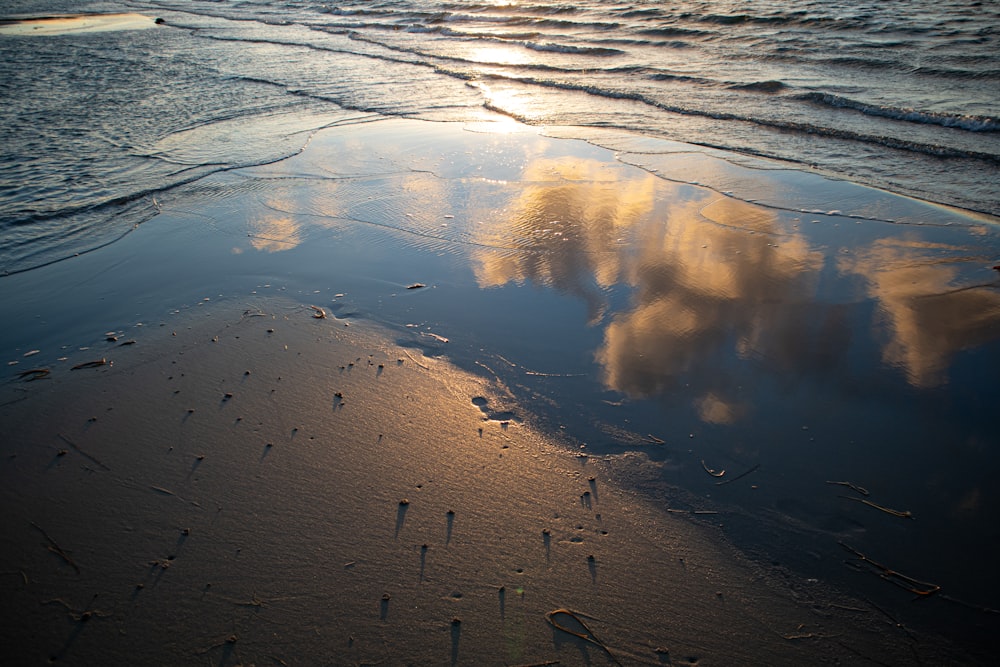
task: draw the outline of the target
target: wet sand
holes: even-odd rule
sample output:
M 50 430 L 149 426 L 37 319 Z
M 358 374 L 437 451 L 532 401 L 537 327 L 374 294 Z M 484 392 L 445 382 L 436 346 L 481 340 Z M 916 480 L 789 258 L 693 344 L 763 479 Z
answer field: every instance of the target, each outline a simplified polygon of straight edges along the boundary
M 87 33 L 152 28 L 156 23 L 156 19 L 137 13 L 110 13 L 106 14 L 80 14 L 0 20 L 0 35 L 31 36 L 47 36 L 74 33 Z
M 492 386 L 439 360 L 397 346 L 372 326 L 322 317 L 307 304 L 275 299 L 245 312 L 230 305 L 204 306 L 140 332 L 133 345 L 114 340 L 75 354 L 45 378 L 5 386 L 0 416 L 3 425 L 3 641 L 12 664 L 388 664 L 824 664 L 885 664 L 942 658 L 942 646 L 914 641 L 868 603 L 835 596 L 818 583 L 792 582 L 743 560 L 720 540 L 711 516 L 665 513 L 607 482 L 602 462 L 540 436 Z M 547 613 L 571 609 L 591 633 L 563 613 L 550 619 L 589 638 L 591 642 L 552 626 Z M 72 366 L 100 359 L 108 363 L 72 370 Z
M 345 113 L 342 124 L 315 134 L 302 154 L 273 164 L 226 171 L 156 196 L 157 216 L 114 242 L 43 267 L 0 277 L 0 344 L 7 370 L 0 387 L 0 522 L 1 642 L 15 664 L 582 664 L 972 664 L 988 649 L 996 621 L 991 568 L 995 423 L 984 380 L 996 352 L 995 222 L 753 160 L 608 131 L 547 129 L 550 136 L 507 122 L 460 127 Z M 842 547 L 838 542 L 942 590 L 915 602 L 901 579 Z M 888 515 L 827 480 L 845 480 L 872 489 L 871 502 L 918 517 Z

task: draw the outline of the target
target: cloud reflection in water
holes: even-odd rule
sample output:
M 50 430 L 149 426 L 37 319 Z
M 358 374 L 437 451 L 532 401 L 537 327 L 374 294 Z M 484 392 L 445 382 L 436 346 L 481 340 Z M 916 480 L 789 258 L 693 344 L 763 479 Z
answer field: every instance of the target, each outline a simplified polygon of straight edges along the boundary
M 957 282 L 960 265 L 972 262 L 985 264 L 986 260 L 970 249 L 906 238 L 884 238 L 838 262 L 841 272 L 863 276 L 867 282 L 869 295 L 878 302 L 888 336 L 882 351 L 883 362 L 902 370 L 911 384 L 917 387 L 932 387 L 947 383 L 947 371 L 954 355 L 960 350 L 973 348 L 997 339 L 1000 334 L 1000 293 L 996 289 L 996 283 L 965 285 Z
M 481 251 L 473 254 L 474 272 L 481 288 L 526 283 L 545 285 L 585 302 L 591 325 L 604 326 L 603 343 L 595 353 L 605 387 L 639 399 L 674 391 L 682 381 L 702 422 L 731 424 L 752 412 L 746 398 L 736 398 L 736 387 L 747 372 L 796 376 L 810 371 L 833 383 L 846 372 L 846 361 L 857 344 L 871 345 L 871 333 L 849 316 L 858 301 L 851 275 L 862 275 L 869 285 L 868 294 L 885 316 L 889 338 L 877 341 L 885 363 L 902 369 L 908 382 L 917 388 L 941 384 L 955 351 L 994 340 L 1000 330 L 1000 293 L 957 284 L 954 263 L 969 260 L 959 249 L 871 236 L 837 260 L 828 261 L 831 251 L 800 227 L 792 215 L 699 188 L 669 183 L 641 171 L 627 171 L 603 161 L 565 157 L 533 159 L 523 172 L 523 188 L 480 234 L 482 245 L 514 247 L 512 252 Z M 627 306 L 610 310 L 610 291 L 623 287 L 630 297 Z M 827 295 L 816 295 L 822 276 Z M 840 279 L 823 269 L 828 266 L 839 270 Z

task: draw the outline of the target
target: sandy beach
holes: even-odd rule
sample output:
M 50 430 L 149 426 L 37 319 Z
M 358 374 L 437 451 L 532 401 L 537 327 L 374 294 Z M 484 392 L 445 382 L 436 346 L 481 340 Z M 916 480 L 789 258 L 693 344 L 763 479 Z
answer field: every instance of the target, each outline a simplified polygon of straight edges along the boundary
M 791 582 L 742 558 L 720 540 L 711 515 L 667 513 L 608 483 L 602 463 L 542 436 L 490 385 L 439 360 L 396 346 L 372 327 L 340 321 L 301 304 L 276 299 L 244 312 L 230 304 L 194 308 L 126 341 L 109 342 L 75 355 L 45 379 L 5 387 L 1 418 L 4 425 L 3 484 L 4 641 L 11 664 L 395 664 L 703 664 L 852 664 L 943 659 L 938 647 L 915 643 L 865 602 L 838 597 L 820 583 Z M 546 615 L 561 609 L 574 611 L 551 618 L 587 640 L 555 628 Z M 93 357 L 107 363 L 72 370 Z
M 2 636 L 9 664 L 310 665 L 649 665 L 976 664 L 995 623 L 990 578 L 978 561 L 992 554 L 990 461 L 976 421 L 954 447 L 980 470 L 934 470 L 935 453 L 871 447 L 922 436 L 909 393 L 870 419 L 871 394 L 858 388 L 882 358 L 908 393 L 985 370 L 952 369 L 952 360 L 979 346 L 992 355 L 1000 310 L 985 252 L 967 239 L 994 243 L 993 221 L 745 158 L 598 130 L 581 140 L 556 127 L 543 134 L 507 121 L 480 125 L 431 124 L 345 114 L 341 123 L 316 134 L 300 155 L 268 165 L 229 170 L 157 197 L 158 216 L 94 251 L 0 279 L 6 376 L 0 390 Z M 890 338 L 853 348 L 881 303 Z M 698 170 L 699 186 L 671 181 L 672 174 Z M 936 323 L 940 336 L 926 338 L 914 321 Z M 950 412 L 927 430 L 955 428 Z

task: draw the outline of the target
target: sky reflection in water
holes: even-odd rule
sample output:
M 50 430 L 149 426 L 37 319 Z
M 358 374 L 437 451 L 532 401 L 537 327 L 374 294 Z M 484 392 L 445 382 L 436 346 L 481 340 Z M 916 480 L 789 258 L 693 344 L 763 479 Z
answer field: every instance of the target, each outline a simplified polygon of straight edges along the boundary
M 609 461 L 606 473 L 654 495 L 665 507 L 720 509 L 720 522 L 739 544 L 816 575 L 882 589 L 878 604 L 909 603 L 875 577 L 845 569 L 840 541 L 974 603 L 1000 607 L 1000 578 L 991 573 L 1000 555 L 1000 504 L 996 368 L 1000 368 L 1000 274 L 992 269 L 1000 255 L 996 221 L 973 218 L 885 193 L 690 146 L 588 129 L 587 141 L 555 139 L 509 126 L 456 126 L 401 120 L 360 123 L 317 133 L 303 153 L 274 164 L 219 173 L 158 197 L 162 215 L 104 250 L 3 279 L 5 314 L 21 325 L 0 332 L 0 345 L 16 358 L 33 347 L 45 353 L 87 343 L 98 303 L 104 332 L 163 317 L 163 304 L 188 305 L 228 295 L 266 308 L 266 295 L 276 290 L 327 310 L 331 327 L 350 317 L 370 318 L 391 329 L 403 345 L 416 346 L 497 380 L 498 394 L 516 397 L 515 411 Z M 871 490 L 870 501 L 915 515 L 903 520 L 849 499 L 827 481 L 846 480 Z M 722 487 L 704 468 L 753 475 Z
M 494 376 L 541 420 L 597 454 L 641 453 L 618 459 L 623 470 L 676 505 L 676 487 L 735 513 L 809 530 L 784 546 L 804 554 L 803 539 L 831 567 L 843 571 L 839 540 L 883 555 L 984 604 L 999 604 L 1000 582 L 982 575 L 1000 554 L 996 390 L 992 369 L 1000 368 L 1000 294 L 995 264 L 1000 248 L 995 224 L 881 192 L 741 158 L 730 162 L 712 151 L 591 131 L 591 143 L 548 139 L 533 131 L 491 133 L 392 121 L 321 132 L 303 154 L 283 162 L 217 177 L 220 189 L 239 199 L 247 238 L 233 235 L 231 260 L 292 277 L 303 289 L 326 285 L 348 297 L 317 305 L 368 316 L 396 329 L 403 342 L 448 355 L 459 365 Z M 909 522 L 845 500 L 828 480 L 847 480 L 872 490 L 874 501 L 918 516 Z M 761 465 L 752 478 L 720 488 L 701 463 L 734 474 Z M 208 216 L 223 220 L 233 208 L 224 199 Z M 432 286 L 416 295 L 403 288 L 415 280 Z M 769 534 L 769 550 L 782 551 L 780 533 Z
M 259 206 L 247 223 L 250 247 L 274 253 L 315 241 L 319 231 L 362 225 L 404 234 L 404 246 L 466 257 L 479 288 L 545 287 L 585 305 L 587 326 L 601 330 L 604 343 L 591 352 L 599 365 L 604 386 L 632 397 L 652 397 L 676 386 L 680 378 L 700 384 L 695 402 L 710 422 L 730 422 L 749 411 L 726 398 L 729 369 L 754 365 L 755 372 L 796 373 L 796 369 L 841 374 L 874 344 L 880 363 L 918 389 L 946 386 L 955 355 L 994 343 L 1000 335 L 1000 298 L 992 258 L 997 249 L 996 227 L 940 209 L 808 175 L 811 187 L 827 198 L 823 211 L 787 211 L 742 200 L 744 193 L 680 184 L 622 163 L 605 151 L 581 142 L 554 141 L 529 133 L 502 135 L 470 132 L 442 147 L 433 133 L 411 134 L 404 123 L 395 125 L 398 133 L 372 147 L 358 128 L 321 136 L 307 153 L 283 163 L 242 172 L 255 180 L 245 190 L 259 194 Z M 713 162 L 730 186 L 752 187 L 755 200 L 795 195 L 781 172 L 756 171 L 701 154 L 690 156 L 703 180 Z M 887 222 L 861 219 L 881 210 Z M 519 290 L 517 299 L 528 301 L 536 291 Z M 684 155 L 663 156 L 683 168 Z

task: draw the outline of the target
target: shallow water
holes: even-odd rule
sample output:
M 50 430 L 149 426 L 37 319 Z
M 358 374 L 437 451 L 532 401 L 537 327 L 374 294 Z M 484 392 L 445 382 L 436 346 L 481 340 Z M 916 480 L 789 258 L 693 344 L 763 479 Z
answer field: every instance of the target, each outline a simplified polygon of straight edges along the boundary
M 452 3 L 432 0 L 325 5 L 285 0 L 255 2 L 97 3 L 88 11 L 136 11 L 167 20 L 155 29 L 40 36 L 0 35 L 0 86 L 5 102 L 0 112 L 0 220 L 4 236 L 0 268 L 11 273 L 108 242 L 156 213 L 158 197 L 179 184 L 234 166 L 263 163 L 301 151 L 311 132 L 344 110 L 468 122 L 482 117 L 488 108 L 536 125 L 582 125 L 623 128 L 647 135 L 784 159 L 797 166 L 981 212 L 1000 213 L 996 190 L 1000 152 L 1000 113 L 995 92 L 1000 84 L 1000 17 L 994 4 L 964 1 L 908 3 L 906 13 L 887 3 L 780 0 L 753 3 L 701 2 L 623 4 L 614 2 Z M 8 2 L 6 16 L 47 15 L 80 9 L 75 2 Z

